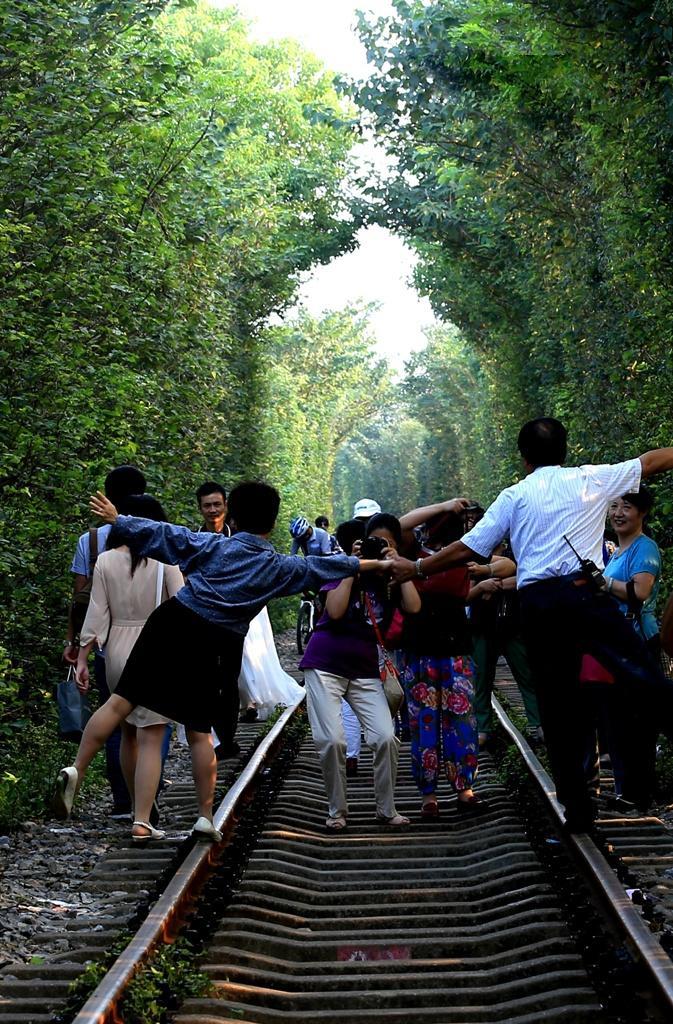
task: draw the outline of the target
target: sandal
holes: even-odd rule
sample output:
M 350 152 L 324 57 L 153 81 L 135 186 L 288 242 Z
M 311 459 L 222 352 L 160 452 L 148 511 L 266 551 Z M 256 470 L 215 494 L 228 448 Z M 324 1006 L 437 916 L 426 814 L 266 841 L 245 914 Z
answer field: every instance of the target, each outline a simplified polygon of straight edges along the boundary
M 199 817 L 192 830 L 192 835 L 196 840 L 206 841 L 221 842 L 223 837 L 222 832 L 218 830 L 210 820 L 204 816 Z
M 391 817 L 386 817 L 377 813 L 376 818 L 377 823 L 391 827 L 405 826 L 411 823 L 409 818 L 398 813 Z
M 343 830 L 347 827 L 347 823 L 346 819 L 342 814 L 334 817 L 331 816 L 326 819 L 325 825 L 328 830 L 337 831 Z
M 164 840 L 166 832 L 155 828 L 149 823 L 142 821 L 133 821 L 133 827 L 140 827 L 146 829 L 149 833 L 146 835 L 136 835 L 134 832 L 131 837 L 133 843 L 143 843 L 151 841 L 155 841 Z
M 421 820 L 437 820 L 439 817 L 439 808 L 436 800 L 431 800 L 424 803 L 421 808 Z
M 478 815 L 486 813 L 489 809 L 487 802 L 475 794 L 464 800 L 457 799 L 457 810 L 459 814 L 470 815 Z

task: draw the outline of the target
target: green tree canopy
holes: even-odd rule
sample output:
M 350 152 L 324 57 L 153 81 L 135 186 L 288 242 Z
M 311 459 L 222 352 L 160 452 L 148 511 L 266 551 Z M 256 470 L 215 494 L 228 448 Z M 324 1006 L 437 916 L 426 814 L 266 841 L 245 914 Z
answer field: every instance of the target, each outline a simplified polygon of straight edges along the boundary
M 396 163 L 389 180 L 370 186 L 371 216 L 404 233 L 421 256 L 417 282 L 441 318 L 457 324 L 486 372 L 497 371 L 497 405 L 491 409 L 492 429 L 513 444 L 517 424 L 530 414 L 557 414 L 568 422 L 576 458 L 621 457 L 671 439 L 671 420 L 667 411 L 673 380 L 671 353 L 671 82 L 672 12 L 670 3 L 590 2 L 531 3 L 500 0 L 439 0 L 429 3 L 397 1 L 395 17 L 363 23 L 363 35 L 376 70 L 356 95 Z
M 351 110 L 317 61 L 294 44 L 259 46 L 248 39 L 245 23 L 232 10 L 218 11 L 203 3 L 167 4 L 158 0 L 0 1 L 0 41 L 3 69 L 0 85 L 0 265 L 4 287 L 0 398 L 3 427 L 0 449 L 2 636 L 15 662 L 40 675 L 64 625 L 64 597 L 74 539 L 87 521 L 85 496 L 113 464 L 138 462 L 175 519 L 193 514 L 193 487 L 204 475 L 225 477 L 259 471 L 260 459 L 255 411 L 265 386 L 260 373 L 266 318 L 293 302 L 300 273 L 352 246 L 357 223 L 350 213 L 345 179 L 354 135 Z

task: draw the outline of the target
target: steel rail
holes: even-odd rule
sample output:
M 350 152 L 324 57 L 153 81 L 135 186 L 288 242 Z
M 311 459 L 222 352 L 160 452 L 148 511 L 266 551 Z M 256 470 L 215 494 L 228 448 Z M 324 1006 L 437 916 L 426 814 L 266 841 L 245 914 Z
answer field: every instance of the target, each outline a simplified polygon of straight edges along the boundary
M 227 792 L 214 815 L 214 824 L 224 835 L 221 843 L 206 844 L 198 843 L 181 864 L 133 938 L 114 963 L 73 1020 L 73 1024 L 122 1024 L 122 1019 L 117 1012 L 118 1004 L 126 988 L 139 968 L 158 944 L 174 941 L 181 923 L 194 904 L 201 888 L 220 852 L 229 842 L 235 828 L 239 806 L 247 801 L 248 792 L 255 784 L 259 772 L 278 746 L 285 729 L 306 696 L 303 692 L 298 702 L 286 709 L 256 749 L 239 777 Z
M 673 962 L 649 928 L 630 900 L 612 868 L 588 834 L 584 833 L 568 833 L 568 842 L 586 869 L 593 883 L 622 930 L 626 932 L 633 951 L 649 975 L 655 991 L 663 1002 L 667 1010 L 673 1012 Z M 559 825 L 563 825 L 565 820 L 563 809 L 557 798 L 554 783 L 521 733 L 511 721 L 496 697 L 492 695 L 492 704 L 499 722 L 519 750 L 528 769 L 541 791 Z

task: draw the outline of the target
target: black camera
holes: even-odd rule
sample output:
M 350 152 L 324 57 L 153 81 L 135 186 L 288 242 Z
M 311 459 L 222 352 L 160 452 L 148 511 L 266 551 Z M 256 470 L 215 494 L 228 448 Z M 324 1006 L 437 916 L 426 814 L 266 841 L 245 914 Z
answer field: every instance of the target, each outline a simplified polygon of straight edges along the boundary
M 371 536 L 364 539 L 361 544 L 360 551 L 360 557 L 365 559 L 380 560 L 384 559 L 384 552 L 389 546 L 385 539 L 377 536 Z

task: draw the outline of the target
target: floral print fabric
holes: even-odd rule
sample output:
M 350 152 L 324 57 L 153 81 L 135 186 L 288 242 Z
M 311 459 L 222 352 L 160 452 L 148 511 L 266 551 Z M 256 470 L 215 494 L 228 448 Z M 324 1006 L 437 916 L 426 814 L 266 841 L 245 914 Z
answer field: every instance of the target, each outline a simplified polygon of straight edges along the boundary
M 478 738 L 476 720 L 473 712 L 474 664 L 470 656 L 424 656 L 400 650 L 397 655 L 398 668 L 406 696 L 411 737 L 412 775 L 422 795 L 435 792 L 442 762 L 449 781 L 457 792 L 472 788 L 478 761 Z

